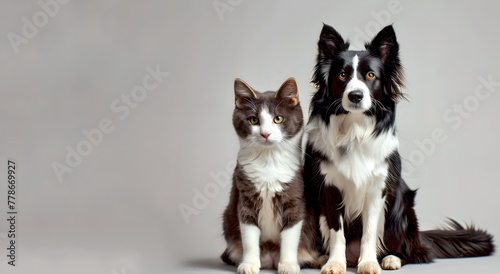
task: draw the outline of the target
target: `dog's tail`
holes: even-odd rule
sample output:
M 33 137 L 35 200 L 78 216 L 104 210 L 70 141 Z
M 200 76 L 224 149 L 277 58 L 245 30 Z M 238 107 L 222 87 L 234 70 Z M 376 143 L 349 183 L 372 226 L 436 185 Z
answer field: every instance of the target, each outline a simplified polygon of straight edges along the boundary
M 448 222 L 448 226 L 442 229 L 426 231 L 421 231 L 420 234 L 421 241 L 426 245 L 430 247 L 433 257 L 438 258 L 452 258 L 469 257 L 486 256 L 492 254 L 494 251 L 493 236 L 485 231 L 477 228 L 472 225 L 463 226 L 454 220 L 449 218 Z

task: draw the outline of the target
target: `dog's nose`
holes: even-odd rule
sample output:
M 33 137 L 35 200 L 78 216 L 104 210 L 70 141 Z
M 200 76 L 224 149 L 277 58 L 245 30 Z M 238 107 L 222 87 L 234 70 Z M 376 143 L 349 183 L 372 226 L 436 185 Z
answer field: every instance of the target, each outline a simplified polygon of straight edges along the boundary
M 350 92 L 349 91 L 348 98 L 349 100 L 354 103 L 359 103 L 363 98 L 363 92 L 360 90 L 354 90 Z

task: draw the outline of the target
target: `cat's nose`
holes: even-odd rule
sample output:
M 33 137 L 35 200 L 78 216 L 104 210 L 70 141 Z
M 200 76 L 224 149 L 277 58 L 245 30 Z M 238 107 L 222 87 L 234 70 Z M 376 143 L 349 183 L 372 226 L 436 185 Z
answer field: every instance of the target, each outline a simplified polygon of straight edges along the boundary
M 265 139 L 269 139 L 267 138 L 272 134 L 265 132 L 261 132 L 261 136 L 265 138 Z

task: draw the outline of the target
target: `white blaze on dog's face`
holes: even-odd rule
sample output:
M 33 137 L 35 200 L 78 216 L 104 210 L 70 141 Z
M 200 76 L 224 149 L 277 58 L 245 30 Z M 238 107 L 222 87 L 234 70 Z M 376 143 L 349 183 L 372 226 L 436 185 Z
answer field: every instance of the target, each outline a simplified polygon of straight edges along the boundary
M 352 60 L 352 69 L 351 78 L 347 80 L 347 84 L 342 96 L 342 107 L 346 110 L 350 112 L 364 112 L 370 109 L 372 105 L 371 93 L 368 87 L 363 80 L 359 78 L 359 74 L 358 69 L 359 59 L 358 55 L 355 55 Z M 347 76 L 342 76 L 342 71 L 339 77 L 345 77 Z

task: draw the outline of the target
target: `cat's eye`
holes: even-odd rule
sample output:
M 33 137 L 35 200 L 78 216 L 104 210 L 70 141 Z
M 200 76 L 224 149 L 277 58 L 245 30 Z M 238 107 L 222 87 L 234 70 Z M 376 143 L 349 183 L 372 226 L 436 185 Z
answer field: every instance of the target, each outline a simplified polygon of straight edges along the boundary
M 367 73 L 366 77 L 368 80 L 372 80 L 375 79 L 376 76 L 375 76 L 374 72 L 371 71 Z
M 346 76 L 347 77 L 345 72 L 343 71 L 339 73 L 338 78 L 342 81 L 346 80 Z
M 255 125 L 259 124 L 259 119 L 255 116 L 251 116 L 253 117 L 248 118 L 249 123 L 253 125 Z
M 280 115 L 276 116 L 275 116 L 273 120 L 275 122 L 273 123 L 280 124 L 284 121 L 284 117 Z

